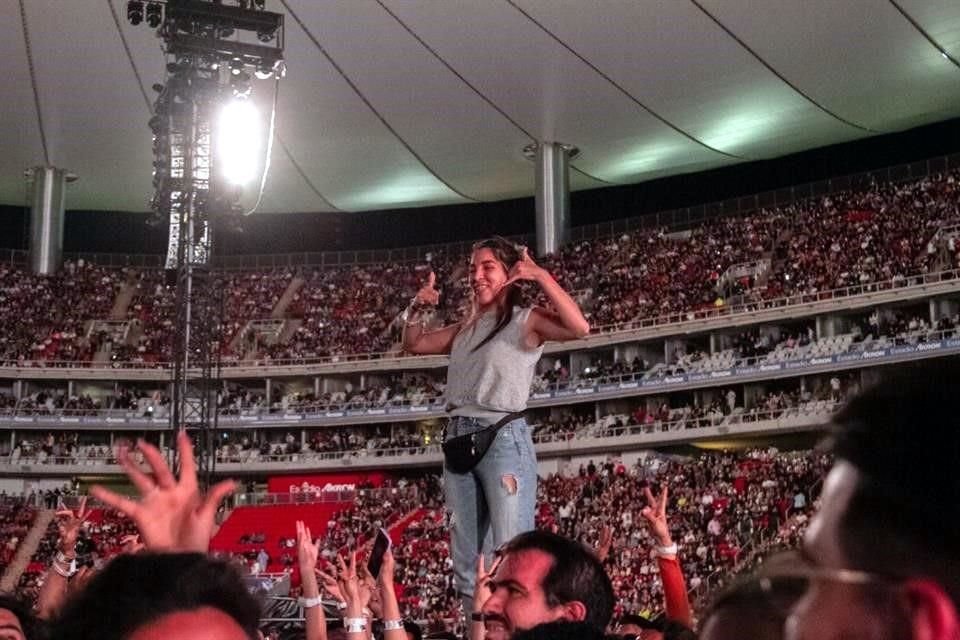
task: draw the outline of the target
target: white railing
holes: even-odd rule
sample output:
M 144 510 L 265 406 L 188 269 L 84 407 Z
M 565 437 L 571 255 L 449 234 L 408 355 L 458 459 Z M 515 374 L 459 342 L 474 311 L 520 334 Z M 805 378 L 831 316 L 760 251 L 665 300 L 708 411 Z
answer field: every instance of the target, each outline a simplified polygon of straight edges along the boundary
M 785 431 L 824 424 L 841 404 L 821 401 L 806 403 L 798 406 L 731 414 L 722 418 L 684 415 L 644 424 L 630 424 L 619 427 L 604 427 L 594 423 L 572 432 L 533 434 L 533 439 L 538 455 L 567 455 L 590 451 L 597 447 L 640 448 L 672 442 L 739 433 Z M 292 453 L 261 455 L 251 448 L 244 457 L 218 454 L 217 463 L 224 473 L 235 473 L 260 469 L 284 469 L 341 468 L 345 465 L 360 468 L 392 467 L 419 464 L 438 464 L 443 459 L 439 441 L 418 446 L 317 452 L 309 450 Z M 109 456 L 88 458 L 0 456 L 0 469 L 11 466 L 19 472 L 64 473 L 95 472 L 120 472 L 121 468 L 111 452 Z M 543 425 L 535 424 L 530 427 L 535 431 Z
M 536 386 L 530 393 L 531 407 L 548 405 L 555 399 L 576 396 L 585 401 L 599 393 L 612 393 L 618 396 L 635 394 L 641 388 L 663 391 L 690 385 L 722 382 L 726 383 L 766 376 L 802 365 L 806 371 L 843 369 L 857 362 L 879 362 L 891 359 L 927 357 L 955 352 L 958 346 L 951 346 L 960 329 L 940 330 L 923 329 L 900 335 L 853 342 L 850 335 L 825 339 L 791 349 L 773 349 L 765 355 L 743 358 L 734 356 L 721 367 L 708 358 L 701 361 L 670 365 L 658 364 L 645 371 L 590 377 L 578 376 L 565 381 Z M 443 396 L 429 395 L 414 401 L 401 400 L 375 401 L 357 400 L 301 404 L 285 407 L 225 407 L 218 411 L 219 427 L 225 429 L 252 426 L 292 426 L 304 420 L 350 422 L 359 420 L 399 420 L 443 416 L 445 412 Z M 0 409 L 0 419 L 7 418 L 21 426 L 54 424 L 58 426 L 77 425 L 77 428 L 104 427 L 157 429 L 167 427 L 168 417 L 165 408 L 149 416 L 140 410 L 114 409 L 48 409 L 27 404 L 22 399 L 15 407 Z M 845 338 L 849 341 L 843 350 L 817 351 L 823 348 Z

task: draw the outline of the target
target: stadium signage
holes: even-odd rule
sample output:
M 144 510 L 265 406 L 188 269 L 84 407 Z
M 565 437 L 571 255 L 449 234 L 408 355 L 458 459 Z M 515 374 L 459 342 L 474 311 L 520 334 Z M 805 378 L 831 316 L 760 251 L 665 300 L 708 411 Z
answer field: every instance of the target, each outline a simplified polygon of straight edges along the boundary
M 382 472 L 373 472 L 369 473 L 341 473 L 277 476 L 268 478 L 268 493 L 311 493 L 315 494 L 351 492 L 356 491 L 358 485 L 365 484 L 375 487 L 381 487 L 389 476 Z
M 312 484 L 301 485 L 289 484 L 289 493 L 302 493 L 315 494 L 335 492 L 352 491 L 356 491 L 356 485 L 347 483 L 337 484 L 328 483 L 322 487 Z

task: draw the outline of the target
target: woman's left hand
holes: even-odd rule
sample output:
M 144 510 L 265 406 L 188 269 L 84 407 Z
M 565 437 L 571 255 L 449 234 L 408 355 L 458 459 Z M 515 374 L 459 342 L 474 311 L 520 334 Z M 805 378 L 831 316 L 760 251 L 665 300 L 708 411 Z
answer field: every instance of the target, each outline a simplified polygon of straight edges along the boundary
M 513 265 L 508 274 L 508 278 L 503 285 L 505 287 L 515 282 L 523 280 L 528 281 L 538 281 L 546 272 L 543 268 L 536 264 L 530 257 L 526 247 L 522 247 L 519 261 Z

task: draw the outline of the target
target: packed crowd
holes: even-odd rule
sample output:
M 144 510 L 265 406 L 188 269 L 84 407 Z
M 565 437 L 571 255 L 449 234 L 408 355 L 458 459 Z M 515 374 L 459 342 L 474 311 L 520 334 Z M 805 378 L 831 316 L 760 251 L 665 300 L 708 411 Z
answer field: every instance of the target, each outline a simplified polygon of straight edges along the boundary
M 729 369 L 746 364 L 776 364 L 812 357 L 831 356 L 926 342 L 956 336 L 960 315 L 946 315 L 931 325 L 929 316 L 918 310 L 883 309 L 850 318 L 848 333 L 818 339 L 812 326 L 752 328 L 731 336 L 730 347 L 710 354 L 694 344 L 675 347 L 668 362 L 650 363 L 638 355 L 629 360 L 612 360 L 598 355 L 590 364 L 571 372 L 562 357 L 535 377 L 530 394 L 587 387 L 606 382 L 623 382 Z M 432 406 L 442 401 L 445 382 L 441 376 L 407 372 L 388 376 L 363 388 L 346 380 L 338 390 L 316 393 L 299 389 L 285 389 L 283 383 L 274 383 L 269 404 L 264 389 L 231 384 L 217 397 L 220 415 L 303 414 L 410 406 Z M 164 390 L 121 386 L 114 393 L 69 395 L 64 387 L 41 388 L 24 395 L 19 401 L 10 393 L 0 394 L 0 411 L 28 416 L 60 415 L 81 416 L 100 416 L 119 411 L 123 416 L 166 418 L 171 400 Z M 727 401 L 719 401 L 713 406 L 691 407 L 697 418 L 709 418 L 715 423 L 730 412 Z M 390 448 L 390 443 L 381 443 L 379 435 L 372 445 L 359 431 L 350 449 Z M 642 417 L 641 423 L 668 421 L 672 417 L 653 410 Z M 29 457 L 40 455 L 41 447 L 25 442 L 18 455 Z M 288 447 L 278 451 L 274 442 L 269 453 L 275 455 L 299 452 Z M 313 451 L 333 450 L 322 442 Z M 544 423 L 541 433 L 557 431 Z M 418 446 L 417 439 L 404 439 L 411 446 Z M 56 457 L 70 457 L 73 450 L 67 450 Z M 252 447 L 247 441 L 241 448 L 248 450 Z
M 516 535 L 475 566 L 476 589 L 462 616 L 453 611 L 445 533 L 452 526 L 439 515 L 438 489 L 434 480 L 422 478 L 417 500 L 392 502 L 376 495 L 334 516 L 318 538 L 304 521 L 294 522 L 295 536 L 281 542 L 284 549 L 295 550 L 301 598 L 279 619 L 262 620 L 263 607 L 229 563 L 209 556 L 216 514 L 236 484 L 227 480 L 200 491 L 189 438 L 177 436 L 182 471 L 176 476 L 154 447 L 140 445 L 152 473 L 125 466 L 140 498 L 135 501 L 99 485 L 90 494 L 134 523 L 139 537 L 102 568 L 76 568 L 87 548 L 116 544 L 126 526 L 93 516 L 82 498 L 77 509 L 58 512 L 57 543 L 39 589 L 36 611 L 5 595 L 0 600 L 0 623 L 11 638 L 194 637 L 374 638 L 388 640 L 420 639 L 425 623 L 450 637 L 449 624 L 470 640 L 587 639 L 719 640 L 729 638 L 818 640 L 838 637 L 952 640 L 958 636 L 956 514 L 946 508 L 960 488 L 953 467 L 958 439 L 952 405 L 941 401 L 958 393 L 959 361 L 936 359 L 894 371 L 852 400 L 834 422 L 829 451 L 783 453 L 771 448 L 683 457 L 645 451 L 630 466 L 614 456 L 540 480 L 536 529 Z M 379 525 L 403 527 L 407 519 L 392 520 L 396 511 L 414 512 L 418 519 L 376 568 L 366 571 L 368 533 Z M 747 569 L 694 620 L 687 585 L 700 597 Z M 771 556 L 770 550 L 796 546 L 803 536 L 802 551 Z M 916 438 L 917 419 L 930 431 L 930 438 Z
M 94 570 L 102 569 L 105 563 L 123 550 L 137 534 L 136 525 L 128 518 L 116 510 L 107 508 L 96 508 L 88 511 L 84 520 L 84 525 L 78 533 L 76 544 L 76 562 L 78 567 L 88 567 Z M 35 600 L 44 581 L 44 575 L 58 550 L 58 546 L 62 533 L 61 523 L 54 519 L 50 523 L 30 561 L 21 576 L 17 588 L 19 592 Z
M 774 543 L 795 539 L 813 508 L 817 483 L 830 461 L 825 455 L 811 452 L 781 453 L 773 449 L 678 458 L 651 455 L 629 468 L 612 456 L 598 463 L 584 464 L 571 475 L 554 474 L 540 481 L 536 525 L 598 548 L 605 528 L 611 533 L 605 565 L 615 588 L 618 612 L 638 612 L 651 617 L 662 609 L 663 595 L 648 531 L 641 525 L 642 491 L 646 486 L 668 487 L 672 535 L 682 546 L 681 563 L 690 588 L 694 593 L 708 593 L 747 558 Z M 354 504 L 333 514 L 327 523 L 314 523 L 323 534 L 316 541 L 323 562 L 332 562 L 338 553 L 369 540 L 377 528 L 399 522 L 405 513 L 419 516 L 403 524 L 400 542 L 394 548 L 401 588 L 397 595 L 406 617 L 438 623 L 455 619 L 459 600 L 452 582 L 448 524 L 444 518 L 439 477 L 424 476 L 414 480 L 417 492 L 402 491 L 387 500 L 375 492 L 356 492 Z M 97 569 L 123 549 L 137 531 L 132 521 L 113 509 L 99 507 L 89 510 L 77 540 L 78 565 Z M 19 591 L 34 598 L 43 584 L 45 570 L 56 553 L 62 529 L 52 522 L 19 582 Z M 21 505 L 5 509 L 2 521 L 5 536 L 23 537 L 35 513 Z M 260 559 L 257 531 L 242 535 L 251 551 L 232 554 L 233 561 L 242 564 L 245 574 L 266 570 L 267 559 Z M 296 554 L 293 543 L 269 552 L 280 570 L 292 572 Z
M 29 361 L 43 360 L 54 361 L 90 361 L 105 337 L 95 334 L 88 336 L 86 324 L 91 319 L 105 319 L 109 315 L 118 290 L 129 274 L 127 270 L 102 268 L 80 259 L 76 262 L 66 261 L 58 275 L 34 275 L 20 268 L 8 265 L 0 265 L 0 325 L 3 329 L 0 339 L 0 361 L 9 366 L 21 365 Z
M 260 441 L 255 441 L 246 433 L 241 433 L 225 438 L 218 448 L 218 462 L 233 463 L 252 463 L 269 460 L 279 461 L 321 458 L 328 454 L 363 456 L 378 456 L 389 450 L 399 450 L 422 449 L 435 440 L 436 434 L 410 422 L 392 425 L 368 425 L 317 429 L 304 432 L 303 440 L 292 432 L 272 435 L 269 431 L 262 435 Z
M 704 455 L 692 460 L 674 460 L 652 457 L 629 469 L 615 459 L 583 466 L 574 478 L 556 474 L 540 482 L 538 525 L 596 547 L 607 524 L 615 531 L 606 565 L 614 584 L 619 612 L 638 612 L 652 617 L 662 609 L 663 593 L 651 552 L 652 540 L 641 523 L 642 489 L 647 483 L 670 487 L 669 510 L 674 537 L 683 545 L 682 564 L 691 590 L 707 595 L 744 560 L 746 553 L 756 553 L 788 536 L 795 542 L 815 505 L 811 493 L 830 462 L 826 456 L 814 453 L 780 453 L 773 450 L 756 450 L 741 454 Z M 408 614 L 423 620 L 425 610 L 449 613 L 459 604 L 450 579 L 449 541 L 441 522 L 432 514 L 410 529 L 396 553 L 408 583 L 415 585 Z
M 810 493 L 829 465 L 829 458 L 813 452 L 781 453 L 774 450 L 755 450 L 744 453 L 703 455 L 691 460 L 651 457 L 640 460 L 635 468 L 628 468 L 616 459 L 583 466 L 575 477 L 553 476 L 542 481 L 537 525 L 598 547 L 604 527 L 612 530 L 611 551 L 605 564 L 613 582 L 620 612 L 638 612 L 652 617 L 663 605 L 662 586 L 651 551 L 652 543 L 648 530 L 642 527 L 643 486 L 668 487 L 672 535 L 682 547 L 681 561 L 690 589 L 699 592 L 702 585 L 710 586 L 720 576 L 729 576 L 748 551 L 759 551 L 767 541 L 777 539 L 785 525 L 788 530 L 805 521 L 814 507 Z
M 657 230 L 571 244 L 540 260 L 564 288 L 582 300 L 587 319 L 596 327 L 737 304 L 762 305 L 773 299 L 795 295 L 818 296 L 837 288 L 872 285 L 882 281 L 906 282 L 909 277 L 960 267 L 954 236 L 942 240 L 947 252 L 936 250 L 941 227 L 956 221 L 957 173 L 951 172 L 900 184 L 878 183 L 865 190 L 841 193 L 743 217 L 715 219 L 687 231 Z M 460 318 L 470 303 L 463 258 L 438 251 L 416 269 L 400 263 L 350 266 L 305 271 L 277 270 L 224 275 L 224 356 L 227 361 L 252 356 L 267 362 L 386 352 L 396 348 L 399 314 L 432 269 L 442 293 L 435 320 L 445 322 Z M 0 343 L 0 359 L 12 365 L 44 361 L 89 361 L 105 341 L 115 364 L 170 362 L 173 343 L 175 293 L 160 271 L 107 270 L 81 261 L 68 264 L 58 276 L 33 276 L 11 265 L 0 269 L 0 326 L 5 328 Z M 132 328 L 124 340 L 117 342 L 107 335 L 86 335 L 86 321 L 107 318 L 119 290 L 126 283 L 135 288 L 125 314 Z M 299 321 L 299 326 L 284 340 L 269 345 L 233 340 L 249 321 L 274 315 Z M 292 298 L 279 309 L 283 294 L 296 278 L 304 281 Z M 731 266 L 762 265 L 745 269 L 743 277 L 730 278 Z
M 685 395 L 671 395 L 663 401 L 652 402 L 643 397 L 631 399 L 627 407 L 599 415 L 592 406 L 559 407 L 530 413 L 535 443 L 591 437 L 608 437 L 693 429 L 774 419 L 804 411 L 825 414 L 859 391 L 859 378 L 855 372 L 808 376 L 805 380 L 778 384 L 757 395 L 745 399 L 733 389 L 719 389 L 694 403 Z M 438 444 L 441 434 L 439 428 L 410 423 L 358 425 L 300 430 L 262 430 L 257 437 L 246 431 L 224 431 L 222 440 L 218 444 L 217 461 L 223 463 L 254 463 L 266 461 L 297 461 L 344 456 L 374 457 L 402 452 L 422 453 Z M 56 431 L 37 434 L 35 438 L 21 437 L 10 452 L 0 445 L 0 456 L 9 455 L 11 464 L 22 462 L 38 464 L 117 464 L 116 451 L 117 446 L 131 447 L 134 436 L 118 432 L 111 446 L 109 432 Z

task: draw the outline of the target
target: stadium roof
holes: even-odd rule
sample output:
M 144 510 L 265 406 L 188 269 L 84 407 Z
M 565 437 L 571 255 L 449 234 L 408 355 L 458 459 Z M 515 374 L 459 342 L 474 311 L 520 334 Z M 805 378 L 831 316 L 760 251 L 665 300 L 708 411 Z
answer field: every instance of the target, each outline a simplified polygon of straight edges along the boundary
M 574 190 L 640 182 L 653 178 L 777 156 L 960 116 L 960 4 L 954 0 L 837 1 L 831 0 L 328 0 L 268 0 L 268 9 L 286 14 L 286 77 L 280 82 L 272 165 L 260 212 L 355 211 L 498 200 L 533 194 L 533 170 L 521 149 L 537 139 L 571 143 L 580 149 L 571 177 Z M 66 168 L 80 177 L 68 190 L 68 209 L 145 211 L 151 192 L 150 85 L 164 80 L 164 59 L 154 29 L 126 22 L 126 0 L 23 0 L 0 3 L 0 50 L 6 74 L 0 135 L 0 204 L 25 204 L 24 169 L 44 163 Z M 263 114 L 271 110 L 274 82 L 256 80 L 254 94 Z

